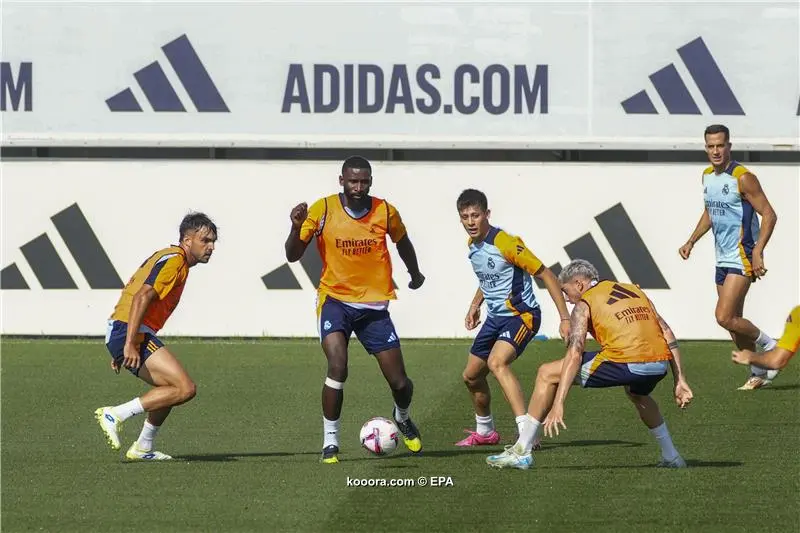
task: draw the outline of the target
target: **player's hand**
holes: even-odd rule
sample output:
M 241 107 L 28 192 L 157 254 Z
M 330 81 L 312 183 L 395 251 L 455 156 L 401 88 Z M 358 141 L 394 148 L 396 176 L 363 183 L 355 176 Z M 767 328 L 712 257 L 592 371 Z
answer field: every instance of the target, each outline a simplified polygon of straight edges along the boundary
M 754 352 L 747 350 L 743 350 L 739 351 L 732 351 L 732 362 L 742 365 L 750 365 L 751 358 L 754 354 Z
M 290 214 L 290 219 L 294 228 L 299 229 L 303 223 L 306 219 L 308 214 L 308 209 L 307 204 L 304 202 L 299 204 L 293 208 Z
M 472 305 L 469 310 L 465 318 L 465 326 L 467 330 L 472 330 L 478 326 L 481 322 L 480 317 L 480 306 L 476 306 Z
M 425 276 L 418 272 L 411 274 L 411 280 L 408 285 L 409 289 L 415 290 L 421 287 L 425 280 Z
M 552 437 L 559 435 L 559 425 L 564 429 L 566 429 L 563 419 L 563 405 L 554 405 L 545 419 L 543 426 L 545 436 Z
M 757 278 L 761 278 L 767 273 L 767 269 L 765 268 L 763 256 L 763 252 L 759 250 L 754 249 L 752 253 L 752 265 L 753 273 Z
M 140 365 L 140 355 L 138 350 L 138 346 L 134 344 L 125 344 L 124 351 L 123 366 L 129 369 L 138 369 Z
M 562 339 L 565 340 L 567 339 L 569 335 L 570 325 L 570 321 L 568 320 L 561 320 L 560 322 L 559 329 L 559 333 Z
M 681 257 L 685 260 L 689 258 L 694 245 L 690 242 L 688 242 L 679 248 L 679 253 Z
M 675 383 L 674 395 L 676 403 L 681 409 L 685 409 L 691 402 L 693 398 L 693 393 L 686 380 L 682 378 Z
M 111 367 L 115 372 L 115 373 L 119 374 L 120 370 L 120 365 L 116 362 L 117 361 L 112 359 L 111 363 Z

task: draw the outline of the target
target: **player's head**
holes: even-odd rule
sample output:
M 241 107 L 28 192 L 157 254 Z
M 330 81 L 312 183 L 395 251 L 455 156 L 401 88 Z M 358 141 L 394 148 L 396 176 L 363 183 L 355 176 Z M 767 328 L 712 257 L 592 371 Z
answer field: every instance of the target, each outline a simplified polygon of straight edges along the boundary
M 597 269 L 588 261 L 581 259 L 575 259 L 565 266 L 558 277 L 561 288 L 570 303 L 577 304 L 580 300 L 583 293 L 599 280 L 599 275 Z
M 710 163 L 717 167 L 726 167 L 730 160 L 731 145 L 730 140 L 730 131 L 725 125 L 718 124 L 708 126 L 705 130 L 704 135 L 705 149 Z
M 481 240 L 485 237 L 489 230 L 489 220 L 490 212 L 488 208 L 488 201 L 486 195 L 481 191 L 474 189 L 465 189 L 459 196 L 456 203 L 461 222 L 468 235 L 474 240 Z
M 199 263 L 207 263 L 212 255 L 217 237 L 217 226 L 206 214 L 198 212 L 191 212 L 184 217 L 179 228 L 179 241 L 181 246 L 186 251 L 190 266 Z
M 339 181 L 344 193 L 348 200 L 363 201 L 368 196 L 372 181 L 372 171 L 370 163 L 364 158 L 360 156 L 351 156 L 344 161 Z

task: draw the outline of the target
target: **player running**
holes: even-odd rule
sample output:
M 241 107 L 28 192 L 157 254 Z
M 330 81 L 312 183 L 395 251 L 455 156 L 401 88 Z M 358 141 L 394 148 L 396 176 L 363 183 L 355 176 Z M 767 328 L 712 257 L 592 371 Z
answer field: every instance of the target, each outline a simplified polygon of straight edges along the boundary
M 539 330 L 541 323 L 541 309 L 533 291 L 532 274 L 543 281 L 562 318 L 559 329 L 562 338 L 566 338 L 569 330 L 569 314 L 557 278 L 525 245 L 522 239 L 490 225 L 488 203 L 485 193 L 474 189 L 467 189 L 457 198 L 457 208 L 461 222 L 468 235 L 469 259 L 480 283 L 465 319 L 465 327 L 470 331 L 480 324 L 480 311 L 483 301 L 487 302 L 487 319 L 474 341 L 463 374 L 464 381 L 472 397 L 476 422 L 476 431 L 465 430 L 468 436 L 455 444 L 460 446 L 493 445 L 501 441 L 495 428 L 490 403 L 491 397 L 487 376 L 490 371 L 499 383 L 514 415 L 519 429 L 525 418 L 525 404 L 523 392 L 511 366 Z
M 702 181 L 704 189 L 705 208 L 693 233 L 678 252 L 684 260 L 689 258 L 694 245 L 710 228 L 714 236 L 716 255 L 716 280 L 718 299 L 715 314 L 718 324 L 729 331 L 734 342 L 739 349 L 754 350 L 756 346 L 764 351 L 774 348 L 776 341 L 743 316 L 744 302 L 751 283 L 768 273 L 764 263 L 764 250 L 776 224 L 777 217 L 756 176 L 738 162 L 731 160 L 730 130 L 724 125 L 711 125 L 704 131 L 705 149 L 711 164 L 703 173 Z M 768 371 L 751 364 L 751 376 L 738 390 L 753 390 L 768 385 L 777 376 L 777 371 Z M 760 227 L 757 214 L 762 217 L 764 227 Z
M 122 366 L 154 388 L 128 402 L 112 407 L 103 407 L 95 410 L 95 416 L 112 448 L 117 451 L 120 447 L 120 431 L 123 421 L 144 412 L 148 413 L 138 440 L 133 443 L 125 455 L 130 460 L 170 460 L 171 456 L 155 450 L 153 442 L 161 426 L 173 408 L 190 400 L 196 395 L 196 385 L 176 358 L 156 335 L 179 303 L 191 266 L 208 262 L 213 252 L 217 238 L 217 226 L 203 213 L 190 213 L 184 217 L 179 229 L 179 244 L 157 251 L 144 261 L 127 283 L 108 323 L 105 341 L 112 358 L 112 367 L 118 374 Z
M 650 394 L 667 373 L 667 367 L 671 366 L 674 379 L 674 397 L 680 407 L 685 408 L 694 396 L 684 377 L 678 344 L 670 328 L 658 314 L 649 299 L 637 285 L 600 280 L 596 268 L 585 260 L 577 259 L 568 264 L 558 276 L 562 289 L 574 307 L 571 318 L 567 353 L 563 359 L 544 364 L 539 368 L 526 419 L 517 442 L 498 455 L 488 456 L 487 463 L 492 467 L 527 469 L 534 465 L 532 445 L 542 424 L 546 435 L 559 434 L 559 424 L 564 430 L 564 405 L 570 388 L 574 383 L 586 388 L 623 387 L 645 424 L 660 445 L 662 458 L 659 467 L 682 468 L 687 465 L 675 447 L 658 406 Z M 602 346 L 601 352 L 583 352 L 588 331 Z
M 372 179 L 371 165 L 363 157 L 353 156 L 344 161 L 339 181 L 344 191 L 318 200 L 308 208 L 304 202 L 292 209 L 290 216 L 292 227 L 285 244 L 287 261 L 299 261 L 313 236 L 323 262 L 322 274 L 318 289 L 317 318 L 322 348 L 327 358 L 327 374 L 322 391 L 323 429 L 324 434 L 322 463 L 338 463 L 340 418 L 343 401 L 343 389 L 347 376 L 349 336 L 354 332 L 366 351 L 375 356 L 394 398 L 393 416 L 403 436 L 404 443 L 411 452 L 418 453 L 422 448 L 420 433 L 408 414 L 413 392 L 413 382 L 407 377 L 398 336 L 388 310 L 389 301 L 396 298 L 392 277 L 392 263 L 386 240 L 387 234 L 394 243 L 411 277 L 409 288 L 418 289 L 426 279 L 419 271 L 416 254 L 397 209 L 385 200 L 369 195 Z
M 736 363 L 744 365 L 755 365 L 761 368 L 778 370 L 783 369 L 797 352 L 800 347 L 800 306 L 796 306 L 791 311 L 787 318 L 785 328 L 782 336 L 775 347 L 768 351 L 762 354 L 756 354 L 749 350 L 732 351 L 732 360 Z

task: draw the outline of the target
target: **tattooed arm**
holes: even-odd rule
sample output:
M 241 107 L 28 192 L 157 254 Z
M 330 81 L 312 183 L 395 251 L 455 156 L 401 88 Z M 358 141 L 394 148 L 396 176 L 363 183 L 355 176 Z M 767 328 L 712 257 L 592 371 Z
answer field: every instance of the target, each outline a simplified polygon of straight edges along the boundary
M 544 433 L 549 436 L 558 435 L 558 424 L 565 428 L 563 420 L 564 405 L 568 393 L 580 369 L 590 317 L 590 308 L 584 301 L 580 301 L 573 309 L 570 320 L 570 328 L 568 340 L 568 347 L 566 355 L 562 361 L 562 367 L 558 387 L 552 408 L 544 422 Z
M 562 370 L 557 393 L 555 399 L 556 404 L 564 404 L 569 390 L 579 370 L 584 349 L 588 327 L 590 310 L 587 303 L 580 301 L 574 308 L 571 314 L 570 323 L 570 331 L 568 339 L 568 349 L 562 366 Z

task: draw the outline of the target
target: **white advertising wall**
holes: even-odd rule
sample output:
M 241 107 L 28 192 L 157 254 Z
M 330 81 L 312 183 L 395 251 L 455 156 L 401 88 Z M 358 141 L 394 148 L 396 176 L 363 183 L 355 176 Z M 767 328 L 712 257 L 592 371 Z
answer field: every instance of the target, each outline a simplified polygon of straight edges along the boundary
M 290 226 L 288 216 L 293 205 L 337 192 L 340 162 L 2 162 L 2 334 L 101 334 L 118 297 L 119 288 L 152 252 L 177 241 L 177 225 L 188 210 L 202 210 L 211 215 L 220 227 L 218 246 L 210 262 L 193 268 L 181 303 L 164 330 L 163 335 L 210 336 L 316 336 L 313 264 L 298 262 L 285 267 L 284 242 Z M 472 337 L 463 327 L 464 316 L 478 283 L 467 260 L 466 238 L 454 205 L 463 188 L 478 187 L 489 196 L 492 223 L 522 237 L 546 265 L 567 264 L 572 254 L 599 256 L 616 280 L 640 282 L 680 338 L 724 339 L 729 337 L 715 322 L 714 247 L 710 234 L 698 243 L 689 261 L 681 261 L 677 251 L 692 231 L 702 211 L 701 165 L 579 164 L 504 164 L 376 163 L 372 194 L 389 199 L 402 214 L 427 281 L 419 291 L 410 291 L 404 266 L 392 246 L 399 299 L 390 307 L 401 337 Z M 767 276 L 752 287 L 744 313 L 772 335 L 780 335 L 788 309 L 800 302 L 800 221 L 800 168 L 787 166 L 752 165 L 780 218 L 766 253 Z M 558 315 L 545 289 L 535 289 L 544 311 L 543 335 L 557 336 Z
M 800 11 L 795 3 L 775 1 L 718 4 L 657 1 L 627 2 L 499 3 L 228 2 L 224 3 L 42 1 L 4 1 L 1 46 L 3 145 L 151 145 L 331 147 L 453 147 L 579 149 L 696 147 L 707 124 L 722 122 L 732 127 L 737 149 L 800 149 Z

